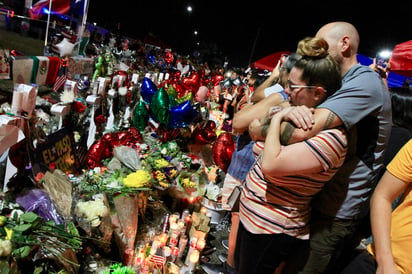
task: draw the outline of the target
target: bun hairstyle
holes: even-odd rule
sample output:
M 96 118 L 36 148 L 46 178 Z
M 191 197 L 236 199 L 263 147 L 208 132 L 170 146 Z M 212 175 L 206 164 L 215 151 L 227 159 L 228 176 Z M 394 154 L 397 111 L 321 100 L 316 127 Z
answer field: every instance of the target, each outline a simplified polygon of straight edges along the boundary
M 298 42 L 297 53 L 302 56 L 295 64 L 295 67 L 302 70 L 302 75 L 301 80 L 305 81 L 307 85 L 323 87 L 327 92 L 328 97 L 341 87 L 341 72 L 339 67 L 335 60 L 328 54 L 329 45 L 323 38 L 311 37 L 307 37 Z

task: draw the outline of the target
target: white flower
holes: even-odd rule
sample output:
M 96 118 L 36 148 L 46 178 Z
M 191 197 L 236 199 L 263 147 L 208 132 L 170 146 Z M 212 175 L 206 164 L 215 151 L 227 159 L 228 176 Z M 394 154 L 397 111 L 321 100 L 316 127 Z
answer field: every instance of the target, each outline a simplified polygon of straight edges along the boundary
M 60 101 L 64 104 L 69 104 L 73 102 L 74 102 L 75 98 L 74 92 L 70 90 L 66 90 L 64 91 L 63 91 L 60 97 Z
M 75 211 L 76 216 L 86 218 L 88 222 L 92 225 L 90 226 L 95 227 L 99 226 L 101 222 L 99 218 L 106 216 L 109 212 L 107 207 L 105 205 L 102 198 L 96 196 L 96 200 L 92 201 L 87 201 L 83 202 L 81 201 L 77 203 Z
M 5 257 L 9 255 L 10 255 L 12 248 L 12 244 L 10 240 L 1 240 L 0 238 L 0 257 Z

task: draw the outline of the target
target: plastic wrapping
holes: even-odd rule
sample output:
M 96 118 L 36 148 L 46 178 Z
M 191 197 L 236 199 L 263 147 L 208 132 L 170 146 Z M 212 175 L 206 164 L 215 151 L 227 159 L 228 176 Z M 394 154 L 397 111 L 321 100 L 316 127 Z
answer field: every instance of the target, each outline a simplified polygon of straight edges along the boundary
M 16 202 L 25 209 L 25 211 L 31 212 L 35 213 L 42 218 L 47 221 L 52 220 L 57 224 L 63 224 L 64 222 L 63 218 L 59 215 L 53 203 L 48 195 L 44 190 L 40 189 L 31 189 L 24 194 L 16 198 Z

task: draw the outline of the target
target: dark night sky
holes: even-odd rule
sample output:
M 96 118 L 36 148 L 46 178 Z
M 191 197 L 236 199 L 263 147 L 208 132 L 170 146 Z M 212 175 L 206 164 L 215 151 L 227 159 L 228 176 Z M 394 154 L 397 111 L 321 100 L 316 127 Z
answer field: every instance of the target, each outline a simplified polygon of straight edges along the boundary
M 120 22 L 120 32 L 142 39 L 146 33 L 151 32 L 172 47 L 173 51 L 184 54 L 191 53 L 196 43 L 200 41 L 200 46 L 215 44 L 229 59 L 229 64 L 247 66 L 249 60 L 254 61 L 274 52 L 286 50 L 294 51 L 299 40 L 307 36 L 313 36 L 320 27 L 326 23 L 334 21 L 348 21 L 355 25 L 360 34 L 361 40 L 359 52 L 372 57 L 381 49 L 392 49 L 397 44 L 412 39 L 412 26 L 411 22 L 412 2 L 402 2 L 398 0 L 387 1 L 386 5 L 378 5 L 377 1 L 355 1 L 351 0 L 343 1 L 324 0 L 312 1 L 269 1 L 253 0 L 241 5 L 240 1 L 210 0 L 180 0 L 162 1 L 90 0 L 88 22 L 94 22 L 114 31 Z M 192 5 L 193 10 L 190 15 L 186 10 L 187 5 Z M 193 34 L 193 30 L 197 30 L 199 34 L 196 38 Z

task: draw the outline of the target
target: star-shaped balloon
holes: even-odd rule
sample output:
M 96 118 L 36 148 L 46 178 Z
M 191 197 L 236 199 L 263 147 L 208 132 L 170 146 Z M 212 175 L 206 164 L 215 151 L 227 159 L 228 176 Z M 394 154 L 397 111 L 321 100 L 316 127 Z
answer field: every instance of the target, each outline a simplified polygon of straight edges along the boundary
M 73 51 L 75 44 L 71 43 L 67 38 L 64 38 L 60 43 L 56 44 L 56 46 L 59 50 L 60 57 L 71 56 L 73 53 Z

